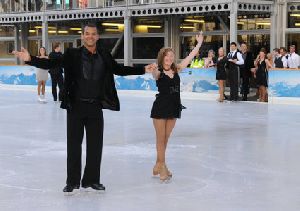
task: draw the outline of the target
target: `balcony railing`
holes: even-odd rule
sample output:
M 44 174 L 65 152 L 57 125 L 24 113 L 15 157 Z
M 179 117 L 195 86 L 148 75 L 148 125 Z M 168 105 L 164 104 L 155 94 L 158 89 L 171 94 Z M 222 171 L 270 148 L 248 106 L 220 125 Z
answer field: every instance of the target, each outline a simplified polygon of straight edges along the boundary
M 77 10 L 93 8 L 104 8 L 108 7 L 129 6 L 134 6 L 147 4 L 166 3 L 170 3 L 188 1 L 211 1 L 209 0 L 0 0 L 0 14 L 9 13 L 25 13 L 40 12 L 58 10 Z

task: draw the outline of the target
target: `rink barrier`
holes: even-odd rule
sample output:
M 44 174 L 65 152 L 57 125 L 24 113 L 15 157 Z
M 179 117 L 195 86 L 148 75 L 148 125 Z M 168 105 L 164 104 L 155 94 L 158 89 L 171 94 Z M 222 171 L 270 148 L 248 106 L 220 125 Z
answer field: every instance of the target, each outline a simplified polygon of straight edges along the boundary
M 269 72 L 269 103 L 275 103 L 300 104 L 300 69 L 271 69 Z M 216 75 L 216 68 L 186 68 L 180 73 L 181 83 L 181 92 L 194 92 L 217 95 L 218 91 L 218 85 L 215 77 Z M 35 71 L 35 67 L 27 66 L 0 66 L 0 84 L 29 85 L 37 85 Z M 122 90 L 157 90 L 156 83 L 151 74 L 147 74 L 139 76 L 115 76 L 115 80 L 117 89 Z M 51 85 L 50 77 L 46 84 L 47 86 Z

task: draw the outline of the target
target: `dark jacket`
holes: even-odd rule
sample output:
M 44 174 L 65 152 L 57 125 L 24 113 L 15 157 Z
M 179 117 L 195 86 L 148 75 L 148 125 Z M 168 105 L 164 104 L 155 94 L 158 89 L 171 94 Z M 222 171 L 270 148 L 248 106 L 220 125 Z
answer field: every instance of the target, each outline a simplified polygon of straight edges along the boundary
M 251 52 L 247 52 L 246 59 L 244 61 L 244 66 L 243 64 L 241 68 L 245 70 L 250 72 L 251 68 L 254 68 L 254 61 L 253 54 Z
M 64 72 L 63 71 L 62 67 L 57 67 L 55 68 L 51 68 L 49 71 L 50 74 L 53 75 L 60 75 Z M 56 52 L 54 51 L 50 53 L 49 56 L 50 59 L 59 59 L 64 56 L 63 55 L 61 52 Z
M 75 100 L 75 88 L 77 79 L 81 77 L 82 63 L 81 54 L 83 46 L 79 48 L 69 48 L 65 53 L 62 58 L 58 59 L 43 59 L 32 56 L 31 61 L 26 63 L 32 66 L 35 66 L 39 68 L 48 69 L 56 67 L 63 67 L 65 75 L 64 84 L 63 96 L 63 100 L 61 104 L 61 108 L 68 110 L 72 108 L 72 104 Z M 103 81 L 102 99 L 100 101 L 100 105 L 102 109 L 108 109 L 116 111 L 120 111 L 120 105 L 117 93 L 115 86 L 114 78 L 114 74 L 122 76 L 129 75 L 141 75 L 145 73 L 144 68 L 131 67 L 118 64 L 112 57 L 110 53 L 105 50 L 98 45 L 97 46 L 97 50 L 103 58 L 105 65 L 105 70 L 106 72 Z

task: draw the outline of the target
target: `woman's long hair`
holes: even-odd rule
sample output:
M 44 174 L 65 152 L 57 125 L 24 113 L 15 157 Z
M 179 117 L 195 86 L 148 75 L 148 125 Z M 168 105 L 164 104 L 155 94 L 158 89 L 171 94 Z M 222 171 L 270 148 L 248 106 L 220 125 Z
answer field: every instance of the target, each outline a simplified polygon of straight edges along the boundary
M 163 63 L 164 59 L 168 52 L 172 52 L 175 56 L 175 53 L 173 49 L 169 47 L 163 47 L 163 49 L 162 47 L 158 53 L 157 59 L 157 63 L 158 67 L 161 71 L 163 68 Z M 172 70 L 176 73 L 178 72 L 178 68 L 176 64 L 175 63 L 174 61 L 171 66 L 171 70 Z
M 40 50 L 43 49 L 44 49 L 45 53 L 45 56 L 49 56 L 47 54 L 46 48 L 45 50 L 45 47 L 40 47 L 38 54 L 38 56 L 41 56 Z

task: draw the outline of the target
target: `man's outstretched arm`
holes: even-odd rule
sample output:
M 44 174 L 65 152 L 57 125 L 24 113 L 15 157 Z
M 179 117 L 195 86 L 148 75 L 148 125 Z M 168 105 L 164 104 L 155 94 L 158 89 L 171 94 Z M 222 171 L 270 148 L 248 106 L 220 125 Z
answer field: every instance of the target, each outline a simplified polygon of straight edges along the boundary
M 38 68 L 47 69 L 55 68 L 59 67 L 63 67 L 63 57 L 59 58 L 45 59 L 47 58 L 40 58 L 33 56 L 31 56 L 27 50 L 28 49 L 22 48 L 21 47 L 21 51 L 13 51 L 13 54 L 18 58 L 22 60 L 27 64 L 31 66 L 34 66 Z

